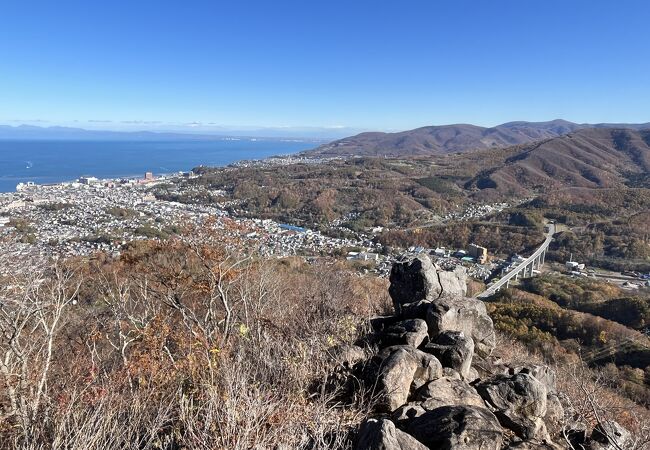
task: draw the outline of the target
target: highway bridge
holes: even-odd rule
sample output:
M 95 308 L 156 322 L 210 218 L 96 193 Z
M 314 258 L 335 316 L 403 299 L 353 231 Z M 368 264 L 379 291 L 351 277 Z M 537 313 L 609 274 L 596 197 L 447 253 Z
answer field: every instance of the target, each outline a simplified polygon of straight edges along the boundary
M 476 296 L 479 298 L 486 298 L 492 295 L 504 287 L 509 287 L 510 281 L 514 279 L 522 278 L 533 275 L 533 270 L 539 269 L 544 263 L 547 250 L 555 232 L 555 225 L 549 222 L 545 241 L 536 249 L 534 253 L 502 277 L 495 283 L 490 286 L 484 291 Z

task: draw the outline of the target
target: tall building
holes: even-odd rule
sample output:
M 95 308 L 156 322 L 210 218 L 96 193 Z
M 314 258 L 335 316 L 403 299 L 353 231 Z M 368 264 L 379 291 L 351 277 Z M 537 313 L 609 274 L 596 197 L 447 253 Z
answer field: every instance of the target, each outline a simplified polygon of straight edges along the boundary
M 153 181 L 154 179 L 153 173 L 151 172 L 146 172 L 144 177 L 145 181 Z
M 475 244 L 470 244 L 469 249 L 469 255 L 475 259 L 479 264 L 483 264 L 487 261 L 488 257 L 488 253 L 486 248 Z

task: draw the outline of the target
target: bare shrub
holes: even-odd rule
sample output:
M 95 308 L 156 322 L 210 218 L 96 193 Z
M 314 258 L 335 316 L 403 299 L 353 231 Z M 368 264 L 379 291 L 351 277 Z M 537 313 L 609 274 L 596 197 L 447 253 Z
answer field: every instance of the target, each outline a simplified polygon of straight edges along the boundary
M 196 241 L 142 244 L 117 260 L 97 258 L 89 262 L 54 262 L 51 267 L 5 284 L 0 299 L 2 305 L 1 380 L 5 388 L 0 396 L 3 419 L 0 428 L 0 448 L 111 449 L 173 449 L 183 447 L 205 449 L 273 448 L 342 449 L 351 447 L 349 432 L 367 414 L 367 405 L 360 403 L 343 406 L 336 402 L 337 392 L 313 390 L 314 383 L 332 371 L 331 349 L 340 344 L 354 342 L 385 291 L 384 281 L 361 278 L 338 267 L 258 260 L 229 253 L 219 246 Z

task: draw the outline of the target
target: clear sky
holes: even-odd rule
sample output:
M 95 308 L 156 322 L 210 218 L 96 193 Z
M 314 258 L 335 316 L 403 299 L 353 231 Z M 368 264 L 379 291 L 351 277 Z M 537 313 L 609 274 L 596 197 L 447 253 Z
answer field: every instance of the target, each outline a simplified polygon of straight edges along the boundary
M 22 0 L 3 2 L 0 12 L 0 123 L 75 124 L 88 128 L 133 129 L 280 127 L 314 127 L 392 130 L 459 122 L 492 125 L 511 120 L 547 120 L 559 118 L 580 122 L 650 122 L 650 1 L 559 0 L 347 1 L 330 0 L 192 1 L 42 1 Z

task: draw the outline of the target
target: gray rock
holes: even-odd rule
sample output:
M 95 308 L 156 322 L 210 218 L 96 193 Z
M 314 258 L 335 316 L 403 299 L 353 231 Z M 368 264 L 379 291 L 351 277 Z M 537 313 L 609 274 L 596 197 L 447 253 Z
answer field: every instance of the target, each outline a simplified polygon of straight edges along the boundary
M 380 351 L 378 355 L 382 359 L 387 357 L 394 352 L 398 350 L 406 351 L 417 363 L 415 374 L 414 374 L 411 386 L 412 390 L 416 390 L 428 382 L 436 379 L 442 377 L 442 365 L 434 356 L 409 346 L 404 345 L 400 346 L 394 346 L 388 347 Z
M 424 340 L 428 337 L 428 329 L 425 321 L 421 319 L 409 319 L 397 323 L 388 327 L 381 335 L 380 340 L 382 346 L 407 345 L 417 348 L 421 345 Z
M 465 297 L 467 294 L 467 271 L 465 267 L 459 265 L 452 271 L 438 270 L 438 277 L 442 290 L 442 296 L 456 296 Z
M 379 409 L 392 412 L 393 411 L 407 402 L 415 374 L 418 368 L 418 361 L 404 349 L 397 349 L 385 357 L 382 361 L 380 370 L 377 379 L 377 384 L 380 390 L 380 397 L 377 405 Z
M 510 374 L 523 373 L 527 373 L 535 377 L 539 381 L 543 383 L 546 387 L 548 392 L 556 392 L 556 376 L 555 371 L 546 365 L 531 364 L 529 365 L 515 367 L 510 370 Z
M 446 377 L 453 379 L 461 380 L 462 376 L 455 370 L 451 368 L 447 367 L 443 367 L 443 376 Z
M 405 430 L 409 434 L 431 449 L 478 450 L 500 450 L 503 439 L 503 431 L 494 414 L 484 408 L 465 406 L 446 406 L 426 412 L 410 421 Z
M 521 373 L 511 376 L 499 375 L 476 384 L 476 390 L 490 409 L 494 411 L 500 422 L 503 426 L 512 430 L 520 437 L 525 440 L 538 439 L 547 439 L 548 435 L 542 419 L 547 414 L 547 393 L 545 385 L 529 374 Z
M 405 428 L 414 418 L 418 417 L 426 412 L 426 411 L 420 402 L 414 401 L 403 405 L 395 411 L 392 415 L 392 420 L 396 423 L 399 428 Z
M 417 318 L 424 319 L 426 318 L 427 312 L 432 302 L 431 300 L 419 300 L 421 301 L 402 304 L 400 307 L 398 314 L 403 319 L 413 319 Z
M 480 377 L 478 370 L 474 367 L 471 367 L 469 371 L 467 378 L 466 376 L 466 381 L 470 382 L 471 383 L 477 381 Z
M 446 297 L 439 299 L 432 303 L 427 312 L 426 319 L 429 331 L 429 336 L 433 341 L 440 334 L 446 331 L 453 331 L 462 332 L 473 339 L 476 352 L 482 356 L 489 356 L 496 345 L 496 340 L 493 322 L 487 313 L 485 305 L 482 301 L 470 298 L 454 297 Z
M 630 432 L 615 421 L 608 421 L 606 422 L 597 424 L 592 433 L 589 445 L 590 450 L 616 450 L 632 448 L 633 444 L 633 437 Z
M 431 261 L 429 257 L 425 255 L 420 255 L 408 260 L 395 262 L 391 268 L 389 293 L 392 299 L 398 314 L 401 309 L 401 305 L 416 302 L 423 300 L 430 300 L 438 298 L 442 292 L 442 287 L 438 278 L 437 269 Z
M 360 429 L 356 447 L 357 450 L 428 450 L 428 448 L 411 436 L 396 428 L 394 424 L 390 420 L 384 419 L 379 420 L 375 419 L 369 419 L 362 425 Z
M 423 351 L 433 354 L 441 363 L 443 367 L 451 368 L 459 372 L 464 379 L 468 379 L 474 352 L 474 342 L 472 338 L 466 335 L 461 331 L 444 331 L 437 336 L 434 341 L 430 342 L 424 347 Z
M 485 403 L 481 397 L 473 387 L 463 380 L 443 377 L 428 383 L 419 390 L 416 399 L 421 402 L 421 407 L 426 410 L 432 410 L 444 406 L 457 405 L 485 407 Z
M 561 431 L 564 424 L 564 416 L 565 414 L 563 405 L 558 395 L 554 392 L 547 393 L 547 411 L 544 417 L 544 421 L 551 435 L 554 436 L 558 435 Z

